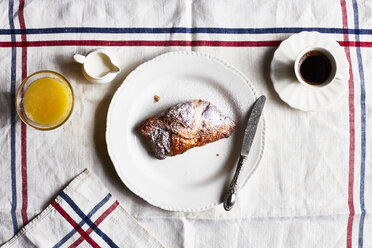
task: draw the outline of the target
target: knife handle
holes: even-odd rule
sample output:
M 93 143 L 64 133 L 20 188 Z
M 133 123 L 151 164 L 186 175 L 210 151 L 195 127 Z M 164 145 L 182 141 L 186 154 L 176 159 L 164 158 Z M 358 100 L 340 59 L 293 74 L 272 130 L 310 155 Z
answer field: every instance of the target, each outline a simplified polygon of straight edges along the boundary
M 224 202 L 223 206 L 226 211 L 230 211 L 235 203 L 238 190 L 238 179 L 244 164 L 247 158 L 247 156 L 243 156 L 241 155 L 239 159 L 235 173 L 233 178 L 231 182 L 227 192 L 225 195 Z

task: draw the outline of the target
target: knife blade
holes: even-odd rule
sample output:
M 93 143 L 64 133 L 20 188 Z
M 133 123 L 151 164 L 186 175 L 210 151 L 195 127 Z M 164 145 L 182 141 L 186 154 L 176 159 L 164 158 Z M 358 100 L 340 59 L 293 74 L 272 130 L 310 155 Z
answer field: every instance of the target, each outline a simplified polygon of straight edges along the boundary
M 238 184 L 237 182 L 242 169 L 250 151 L 255 135 L 261 115 L 265 104 L 266 98 L 263 94 L 257 99 L 253 105 L 245 130 L 242 144 L 240 156 L 239 160 L 234 176 L 226 193 L 224 200 L 224 209 L 227 211 L 231 210 L 236 200 L 238 189 Z
M 244 134 L 243 143 L 242 141 L 241 155 L 244 156 L 248 156 L 250 149 L 254 139 L 260 117 L 266 100 L 266 96 L 262 96 L 257 99 L 252 108 L 247 124 Z

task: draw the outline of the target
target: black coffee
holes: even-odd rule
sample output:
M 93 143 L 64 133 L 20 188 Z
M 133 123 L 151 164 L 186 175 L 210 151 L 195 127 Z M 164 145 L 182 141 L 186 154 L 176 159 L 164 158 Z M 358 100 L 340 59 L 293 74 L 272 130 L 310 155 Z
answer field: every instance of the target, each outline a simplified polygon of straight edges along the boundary
M 330 76 L 332 71 L 332 67 L 330 59 L 323 53 L 319 51 L 308 51 L 301 59 L 300 62 L 300 74 L 304 81 L 310 84 L 319 85 L 327 81 Z

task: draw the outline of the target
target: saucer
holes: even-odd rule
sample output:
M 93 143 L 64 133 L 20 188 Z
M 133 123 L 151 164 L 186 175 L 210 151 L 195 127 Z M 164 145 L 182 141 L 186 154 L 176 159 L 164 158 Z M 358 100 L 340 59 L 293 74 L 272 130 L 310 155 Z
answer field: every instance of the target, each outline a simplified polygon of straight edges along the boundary
M 328 37 L 327 35 L 316 32 L 300 32 L 302 33 L 295 34 L 283 41 L 275 52 L 271 64 L 270 75 L 274 88 L 281 99 L 293 108 L 305 111 L 315 111 L 324 108 L 334 102 L 343 94 L 347 87 L 347 82 L 349 78 L 348 63 L 344 49 L 334 40 Z M 342 80 L 337 78 L 329 85 L 319 88 L 310 88 L 300 84 L 295 75 L 294 68 L 294 63 L 297 56 L 304 48 L 312 46 L 325 48 L 333 54 L 338 64 L 338 70 L 342 76 Z

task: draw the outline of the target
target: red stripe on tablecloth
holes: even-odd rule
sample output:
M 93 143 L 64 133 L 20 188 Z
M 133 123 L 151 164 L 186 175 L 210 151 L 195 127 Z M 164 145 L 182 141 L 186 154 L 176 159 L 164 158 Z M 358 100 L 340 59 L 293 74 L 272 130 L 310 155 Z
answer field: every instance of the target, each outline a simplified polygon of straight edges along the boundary
M 84 239 L 93 247 L 95 247 L 99 248 L 100 246 L 84 231 L 71 217 L 56 201 L 54 201 L 50 204 L 69 222 L 72 225 L 75 230 L 79 232 Z
M 21 122 L 21 167 L 22 189 L 22 202 L 21 213 L 22 219 L 24 226 L 28 222 L 27 211 L 28 200 L 27 177 L 27 131 L 25 123 Z M 26 43 L 26 37 L 25 28 L 26 30 L 24 15 L 24 7 L 25 3 L 24 0 L 20 0 L 18 17 L 19 19 L 21 31 L 21 43 L 24 44 Z M 27 77 L 27 46 L 22 46 L 22 81 Z
M 106 40 L 53 40 L 49 41 L 37 41 L 15 42 L 16 43 L 8 42 L 0 42 L 0 47 L 10 47 L 14 46 L 19 47 L 33 47 L 56 46 L 191 46 L 220 47 L 273 47 L 278 46 L 281 42 L 281 40 L 257 41 L 215 41 L 197 40 L 193 41 L 177 40 L 118 40 L 114 41 Z M 372 42 L 362 42 L 350 41 L 337 41 L 341 46 L 348 47 L 372 47 Z
M 27 178 L 27 151 L 26 153 L 27 147 L 27 140 L 26 142 L 27 136 L 26 130 L 26 126 L 22 121 L 21 126 L 21 168 L 22 188 L 22 200 L 21 213 L 22 219 L 24 226 L 28 221 L 27 213 L 28 199 Z
M 27 41 L 26 43 L 16 42 L 15 45 L 16 47 L 20 47 L 24 46 L 31 47 L 56 46 L 210 46 L 233 47 L 260 47 L 277 46 L 280 44 L 281 40 L 263 41 L 211 41 L 197 40 L 193 41 L 179 40 L 117 40 L 113 41 L 107 40 L 49 40 L 45 41 Z M 14 46 L 14 44 L 10 42 L 0 42 L 0 47 L 9 47 Z
M 353 199 L 354 177 L 354 171 L 355 149 L 355 119 L 354 96 L 354 82 L 350 52 L 350 48 L 346 45 L 345 51 L 349 65 L 349 72 L 350 76 L 349 81 L 349 130 L 350 134 L 349 147 L 349 171 L 348 194 L 348 198 L 349 214 L 347 226 L 347 248 L 352 248 L 352 232 L 353 218 L 355 214 L 354 204 Z M 341 3 L 343 28 L 346 29 L 348 28 L 348 22 L 346 4 L 345 0 L 340 0 Z M 348 43 L 349 41 L 348 33 L 344 31 L 343 37 L 344 41 Z
M 98 219 L 94 222 L 95 226 L 98 226 L 110 213 L 114 211 L 119 204 L 118 201 L 115 201 Z M 69 248 L 74 248 L 81 244 L 84 240 L 84 239 L 81 235 L 81 237 L 74 242 L 74 243 L 69 246 Z M 85 232 L 89 235 L 93 230 L 94 229 L 90 228 Z
M 372 42 L 366 42 L 350 41 L 340 41 L 338 42 L 341 46 L 348 47 L 372 47 Z

